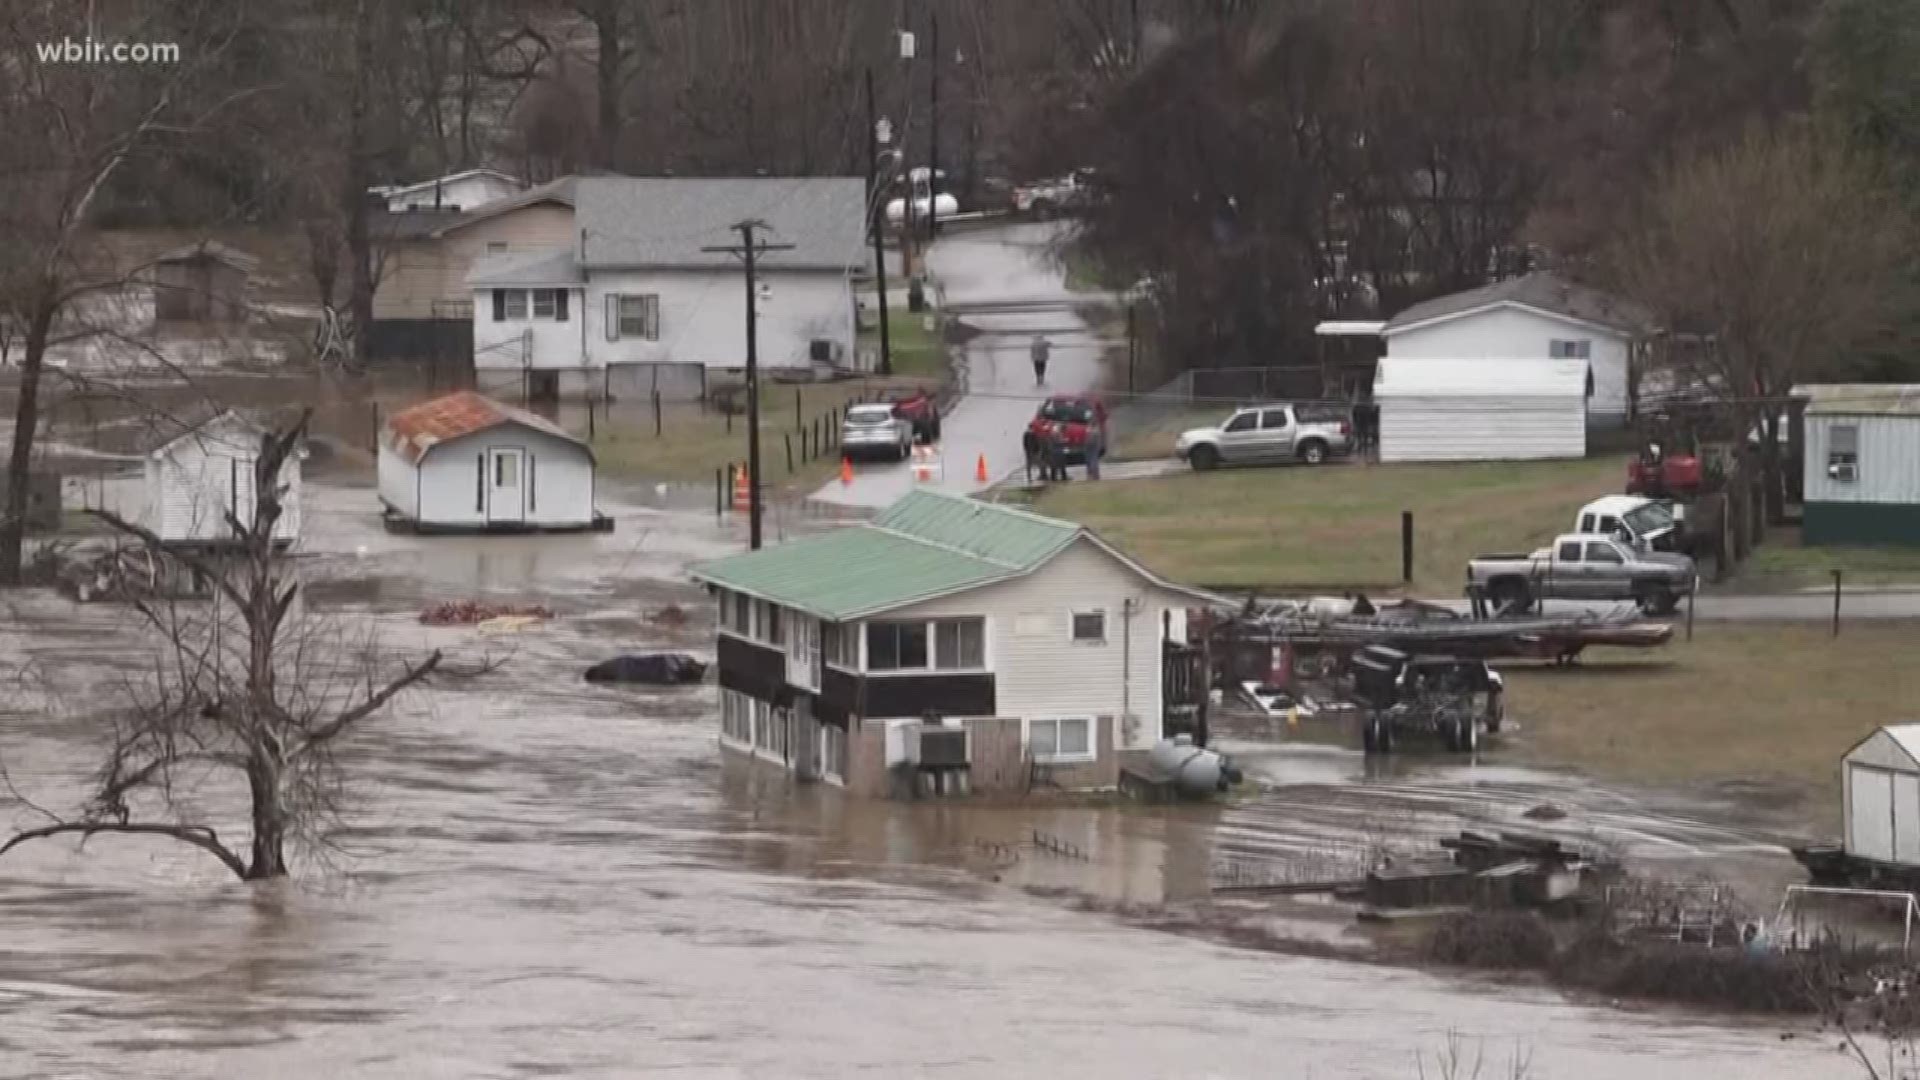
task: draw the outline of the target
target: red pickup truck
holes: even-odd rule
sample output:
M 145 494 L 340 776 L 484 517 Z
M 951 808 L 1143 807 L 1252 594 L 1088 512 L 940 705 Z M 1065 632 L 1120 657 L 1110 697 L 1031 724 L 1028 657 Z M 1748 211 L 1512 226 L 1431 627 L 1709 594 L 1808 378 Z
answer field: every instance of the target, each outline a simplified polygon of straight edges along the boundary
M 1043 439 L 1053 434 L 1065 447 L 1067 464 L 1083 464 L 1086 459 L 1085 448 L 1089 432 L 1097 428 L 1100 434 L 1101 457 L 1105 457 L 1109 444 L 1108 414 L 1102 400 L 1091 394 L 1054 395 L 1043 402 L 1029 425 L 1029 432 Z

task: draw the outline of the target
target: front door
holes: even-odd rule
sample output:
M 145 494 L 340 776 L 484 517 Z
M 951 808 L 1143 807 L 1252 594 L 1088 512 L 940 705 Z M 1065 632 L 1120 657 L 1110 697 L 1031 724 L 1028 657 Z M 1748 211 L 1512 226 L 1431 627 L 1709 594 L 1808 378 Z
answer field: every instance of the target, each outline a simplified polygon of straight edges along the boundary
M 495 447 L 488 450 L 487 518 L 488 522 L 521 522 L 525 520 L 526 504 L 525 450 L 520 448 L 503 448 Z

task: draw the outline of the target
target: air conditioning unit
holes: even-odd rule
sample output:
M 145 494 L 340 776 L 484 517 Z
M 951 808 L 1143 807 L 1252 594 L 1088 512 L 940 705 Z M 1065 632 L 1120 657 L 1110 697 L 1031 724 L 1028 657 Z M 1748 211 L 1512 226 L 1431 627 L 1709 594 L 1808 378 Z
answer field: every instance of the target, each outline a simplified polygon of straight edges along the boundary
M 811 339 L 810 344 L 810 360 L 817 363 L 833 363 L 841 360 L 841 343 L 832 339 Z
M 1840 482 L 1857 482 L 1857 463 L 1851 462 L 1837 462 L 1829 465 L 1828 474 L 1830 479 Z
M 969 763 L 968 750 L 968 734 L 965 728 L 942 728 L 923 728 L 920 733 L 918 761 L 922 768 L 966 767 Z

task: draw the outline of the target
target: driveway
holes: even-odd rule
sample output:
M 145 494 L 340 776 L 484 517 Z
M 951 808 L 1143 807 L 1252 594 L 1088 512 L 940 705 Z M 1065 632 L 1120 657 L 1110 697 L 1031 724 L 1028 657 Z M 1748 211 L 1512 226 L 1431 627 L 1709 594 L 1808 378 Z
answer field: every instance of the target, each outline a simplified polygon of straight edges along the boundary
M 945 310 L 979 333 L 964 348 L 960 373 L 966 393 L 944 420 L 940 449 L 941 472 L 921 485 L 957 493 L 972 493 L 990 485 L 976 479 L 982 456 L 991 483 L 1022 468 L 1021 434 L 1045 394 L 1094 390 L 1100 382 L 1102 344 L 1072 309 L 1090 297 L 1067 291 L 1062 270 L 1050 262 L 1049 244 L 1060 227 L 1046 224 L 1021 224 L 942 238 L 928 253 L 928 264 L 940 286 Z M 910 465 L 893 463 L 856 463 L 854 480 L 849 486 L 833 480 L 815 493 L 814 498 L 838 504 L 877 508 L 889 505 L 916 486 Z M 1035 388 L 1029 356 L 1031 337 L 1044 333 L 1053 345 L 1046 389 Z

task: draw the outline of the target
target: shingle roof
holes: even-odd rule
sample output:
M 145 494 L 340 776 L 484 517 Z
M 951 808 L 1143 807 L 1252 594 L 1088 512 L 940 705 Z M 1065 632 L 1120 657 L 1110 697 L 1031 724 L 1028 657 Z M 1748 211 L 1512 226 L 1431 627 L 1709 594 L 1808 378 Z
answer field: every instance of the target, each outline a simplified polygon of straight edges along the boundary
M 576 218 L 584 236 L 582 265 L 588 270 L 648 268 L 733 269 L 739 261 L 727 253 L 702 251 L 704 247 L 739 243 L 732 226 L 749 218 L 766 222 L 765 240 L 794 245 L 793 250 L 766 252 L 759 263 L 769 269 L 847 270 L 863 264 L 866 222 L 865 181 L 857 177 L 815 178 L 582 178 L 575 189 Z
M 419 239 L 430 238 L 531 205 L 546 202 L 556 202 L 572 208 L 575 204 L 575 186 L 579 177 L 567 176 L 528 189 L 520 193 L 465 212 L 422 210 L 394 211 L 378 210 L 371 217 L 370 228 L 378 235 L 402 239 Z
M 1514 304 L 1628 332 L 1638 332 L 1651 328 L 1652 316 L 1634 302 L 1567 281 L 1548 271 L 1537 271 L 1520 277 L 1503 280 L 1483 287 L 1436 298 L 1406 308 L 1387 321 L 1381 332 L 1389 336 L 1421 324 L 1484 308 Z
M 503 424 L 518 424 L 587 447 L 586 443 L 545 418 L 524 410 L 505 405 L 471 391 L 463 390 L 424 402 L 393 414 L 384 425 L 383 438 L 389 448 L 409 462 L 417 464 L 434 446 Z
M 475 261 L 467 283 L 477 286 L 546 286 L 583 284 L 585 279 L 572 252 L 563 250 L 487 256 Z
M 1032 573 L 1079 539 L 1089 539 L 1159 586 L 1181 589 L 1159 579 L 1079 525 L 957 495 L 921 490 L 910 493 L 869 523 L 699 565 L 691 570 L 696 579 L 791 606 L 832 622 L 854 619 Z M 1194 590 L 1181 590 L 1212 603 L 1219 599 Z
M 152 261 L 156 263 L 186 262 L 205 258 L 215 260 L 246 273 L 251 273 L 259 264 L 259 258 L 217 241 L 204 240 L 199 242 L 172 249 L 155 256 Z
M 1920 416 L 1920 384 L 1813 384 L 1794 386 L 1791 396 L 1809 399 L 1805 415 L 1887 415 Z

